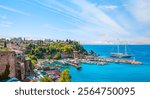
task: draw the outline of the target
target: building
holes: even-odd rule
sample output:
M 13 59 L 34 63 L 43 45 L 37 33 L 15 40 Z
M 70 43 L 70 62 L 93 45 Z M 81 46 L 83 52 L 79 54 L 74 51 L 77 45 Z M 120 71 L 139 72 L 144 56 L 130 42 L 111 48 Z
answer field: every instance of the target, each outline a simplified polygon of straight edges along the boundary
M 73 57 L 72 54 L 68 53 L 61 53 L 61 58 L 72 58 Z
M 85 58 L 85 55 L 81 54 L 77 51 L 74 51 L 73 54 L 73 58 L 76 59 L 81 59 Z

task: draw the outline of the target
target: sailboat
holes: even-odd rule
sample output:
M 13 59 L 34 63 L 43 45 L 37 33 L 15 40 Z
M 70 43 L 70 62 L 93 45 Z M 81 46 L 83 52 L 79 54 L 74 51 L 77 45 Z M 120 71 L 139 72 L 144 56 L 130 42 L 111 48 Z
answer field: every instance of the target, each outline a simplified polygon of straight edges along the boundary
M 117 53 L 115 52 L 111 53 L 111 57 L 120 58 L 129 58 L 133 56 L 129 54 L 127 52 L 127 45 L 125 45 L 125 48 L 124 53 L 121 53 L 120 51 L 120 47 L 118 43 L 117 48 Z

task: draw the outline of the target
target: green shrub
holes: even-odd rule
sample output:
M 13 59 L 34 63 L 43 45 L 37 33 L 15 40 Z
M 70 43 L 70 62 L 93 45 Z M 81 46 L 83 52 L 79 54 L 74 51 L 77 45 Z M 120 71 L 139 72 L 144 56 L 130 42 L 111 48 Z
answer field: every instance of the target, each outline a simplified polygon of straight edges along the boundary
M 54 55 L 54 59 L 60 59 L 61 57 L 62 56 L 58 53 Z
M 0 80 L 3 80 L 9 78 L 10 70 L 9 71 L 10 65 L 8 64 L 7 63 L 5 71 L 0 74 Z

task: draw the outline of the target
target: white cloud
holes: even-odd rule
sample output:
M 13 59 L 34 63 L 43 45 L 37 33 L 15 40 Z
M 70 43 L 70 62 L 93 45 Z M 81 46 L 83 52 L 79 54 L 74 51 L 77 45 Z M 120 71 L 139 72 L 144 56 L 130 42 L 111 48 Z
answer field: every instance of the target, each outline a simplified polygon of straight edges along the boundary
M 88 2 L 84 0 L 80 1 L 80 2 L 77 0 L 72 0 L 72 2 L 79 6 L 81 9 L 80 15 L 86 20 L 90 20 L 88 22 L 95 24 L 101 28 L 101 26 L 103 26 L 107 25 L 108 26 L 104 29 L 109 29 L 113 31 L 113 34 L 128 34 L 128 32 L 116 22 L 110 17 L 108 17 L 110 16 L 106 14 L 95 5 L 91 4 Z
M 122 27 L 116 22 L 106 14 L 102 11 L 95 5 L 91 4 L 88 2 L 84 0 L 85 1 L 71 0 L 73 1 L 69 1 L 74 4 L 79 8 L 77 9 L 81 9 L 81 11 L 72 10 L 74 9 L 72 8 L 71 8 L 65 5 L 61 4 L 58 2 L 57 1 L 53 2 L 53 6 L 52 6 L 48 3 L 52 3 L 50 2 L 39 2 L 39 1 L 37 2 L 43 6 L 45 6 L 45 8 L 49 8 L 49 10 L 55 9 L 56 11 L 56 13 L 60 13 L 60 12 L 67 15 L 68 16 L 72 15 L 71 16 L 73 17 L 71 21 L 73 21 L 72 23 L 73 25 L 75 20 L 76 22 L 78 18 L 79 23 L 78 25 L 79 27 L 86 24 L 93 24 L 99 26 L 100 29 L 102 25 L 103 26 L 107 25 L 107 29 L 108 28 L 114 31 L 115 35 L 117 32 L 117 34 L 119 33 L 124 34 L 129 33 L 122 28 L 124 27 Z M 116 8 L 116 6 L 109 6 L 111 7 L 106 7 L 109 8 Z M 82 24 L 81 22 L 82 20 Z M 90 28 L 89 26 L 88 28 Z M 94 32 L 94 29 L 93 30 Z
M 63 37 L 60 35 L 67 35 L 66 38 L 72 38 L 78 40 L 79 40 L 84 43 L 87 42 L 91 43 L 102 42 L 102 41 L 105 42 L 105 40 L 112 40 L 115 38 L 116 40 L 115 36 L 118 37 L 122 35 L 128 35 L 129 32 L 127 31 L 122 27 L 115 21 L 105 13 L 97 6 L 85 0 L 74 0 L 68 1 L 77 7 L 73 8 L 67 5 L 68 4 L 63 4 L 60 2 L 56 1 L 52 1 L 52 2 L 47 0 L 39 1 L 36 0 L 37 4 L 39 4 L 35 6 L 41 5 L 39 6 L 44 8 L 55 13 L 62 15 L 70 18 L 67 20 L 63 20 L 65 25 L 66 24 L 72 25 L 76 28 L 65 28 L 57 27 L 50 23 L 42 25 L 42 27 L 46 28 L 51 32 L 60 37 Z M 108 6 L 103 6 L 103 8 L 108 9 L 115 9 L 118 7 L 114 5 L 110 5 Z M 64 33 L 69 33 L 68 35 Z M 56 34 L 59 33 L 61 34 Z
M 72 19 L 73 22 L 76 23 L 74 22 L 79 22 L 79 24 L 82 20 L 81 21 L 78 15 L 78 12 L 75 10 L 74 10 L 71 8 L 67 6 L 62 4 L 58 1 L 54 0 L 53 1 L 43 0 L 44 1 L 35 0 L 36 3 L 40 5 L 40 7 L 41 7 L 50 11 L 51 12 L 56 13 L 64 17 L 66 17 L 70 19 Z
M 139 22 L 150 23 L 150 1 L 148 0 L 128 0 L 128 6 L 127 7 L 128 9 L 132 14 Z
M 13 23 L 9 21 L 2 21 L 4 22 L 0 22 L 0 28 L 6 28 L 10 27 Z
M 2 5 L 0 5 L 0 8 L 3 9 L 4 9 L 11 12 L 20 14 L 28 16 L 32 16 L 31 15 L 22 11 L 12 8 Z
M 102 10 L 114 10 L 118 8 L 118 6 L 116 5 L 102 5 L 97 7 L 100 8 Z
M 3 15 L 0 15 L 0 28 L 6 28 L 10 27 L 13 23 L 14 22 L 9 21 L 7 16 Z
M 83 43 L 90 43 L 95 44 L 99 43 L 111 44 L 115 42 L 112 42 L 118 38 L 122 40 L 130 41 L 132 43 L 150 43 L 148 40 L 150 38 L 144 37 L 146 36 L 140 37 L 132 38 L 134 34 L 135 36 L 134 30 L 132 26 L 137 25 L 131 22 L 133 22 L 134 21 L 128 19 L 128 14 L 127 14 L 122 11 L 121 13 L 117 5 L 103 5 L 99 6 L 91 3 L 86 0 L 74 0 L 68 1 L 77 7 L 72 7 L 60 2 L 55 0 L 53 1 L 45 0 L 41 1 L 39 0 L 35 0 L 36 4 L 36 6 L 39 6 L 51 12 L 57 13 L 57 14 L 70 19 L 63 20 L 64 24 L 66 28 L 58 27 L 51 23 L 47 23 L 43 25 L 42 24 L 42 28 L 45 28 L 46 33 L 48 31 L 51 38 L 64 39 L 69 38 L 81 41 Z M 142 22 L 149 22 L 150 17 L 147 16 L 149 16 L 148 11 L 149 13 L 149 3 L 146 2 L 149 0 L 129 0 L 129 2 L 121 6 L 126 7 L 127 7 L 136 18 L 138 20 Z M 115 21 L 112 16 L 111 18 L 107 12 L 107 14 L 103 11 L 106 10 L 115 10 L 113 9 L 118 9 L 118 11 L 116 17 L 119 20 Z M 71 28 L 67 28 L 66 23 L 67 24 L 71 25 L 75 25 L 75 27 L 70 29 Z M 134 32 L 132 32 L 132 33 L 126 30 L 127 29 Z
M 137 44 L 150 44 L 150 33 L 149 35 L 145 35 L 140 37 L 137 37 L 132 40 L 130 40 L 132 43 Z

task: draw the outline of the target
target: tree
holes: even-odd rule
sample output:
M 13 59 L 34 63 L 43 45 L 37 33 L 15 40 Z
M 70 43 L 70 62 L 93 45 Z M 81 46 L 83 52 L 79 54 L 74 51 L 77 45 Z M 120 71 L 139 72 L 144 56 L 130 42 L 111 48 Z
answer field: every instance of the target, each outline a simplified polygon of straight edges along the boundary
M 66 69 L 64 71 L 63 70 L 59 79 L 60 82 L 71 82 L 71 77 L 69 73 L 69 71 L 70 70 Z
M 5 74 L 8 79 L 8 77 L 10 73 L 10 69 L 9 71 L 10 65 L 8 64 L 6 64 L 6 67 Z
M 41 81 L 39 82 L 53 82 L 53 80 L 47 75 L 45 76 L 39 80 Z
M 50 60 L 52 58 L 51 55 L 49 55 L 46 57 Z
M 72 47 L 69 45 L 65 45 L 65 46 L 61 48 L 62 52 L 66 53 L 70 53 L 73 52 L 73 47 Z
M 27 50 L 31 50 L 33 47 L 31 43 L 30 44 L 26 46 L 26 48 Z
M 37 57 L 33 55 L 32 56 L 31 54 L 30 59 L 33 60 L 37 61 Z
M 27 50 L 26 53 L 27 54 L 33 55 L 37 57 L 37 59 L 43 59 L 45 58 L 52 59 L 50 58 L 59 59 L 61 58 L 61 54 L 59 53 L 65 54 L 69 54 L 69 56 L 73 56 L 73 51 L 78 51 L 79 53 L 80 54 L 87 55 L 87 52 L 81 44 L 80 46 L 80 43 L 76 41 L 66 40 L 66 42 L 61 41 L 55 42 L 51 42 L 45 46 L 45 45 L 43 46 L 44 43 L 42 43 L 43 41 L 39 41 L 39 43 L 41 42 L 41 44 L 37 45 L 29 43 L 26 47 Z M 50 55 L 52 56 L 49 56 Z
M 75 50 L 82 54 L 87 54 L 87 52 L 82 45 L 78 44 L 80 43 L 76 41 L 74 41 L 73 40 L 72 45 L 74 49 Z
M 5 40 L 4 44 L 4 48 L 7 48 L 7 42 Z
M 35 70 L 36 67 L 36 62 L 38 61 L 34 60 L 31 60 L 32 65 Z
M 60 59 L 61 57 L 62 56 L 58 53 L 54 55 L 54 59 Z
M 0 80 L 3 80 L 9 78 L 10 70 L 9 71 L 10 66 L 11 65 L 7 64 L 6 65 L 5 71 L 0 74 Z

